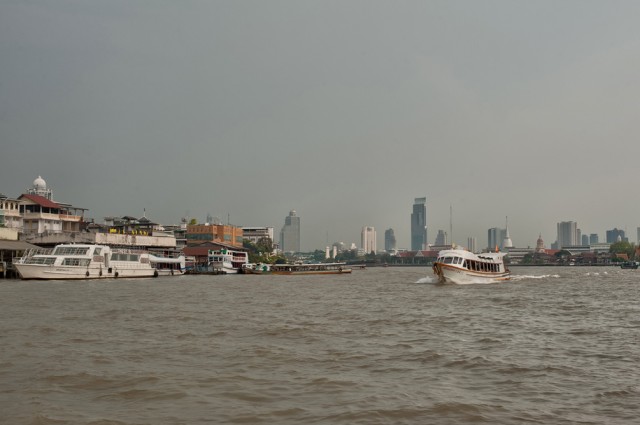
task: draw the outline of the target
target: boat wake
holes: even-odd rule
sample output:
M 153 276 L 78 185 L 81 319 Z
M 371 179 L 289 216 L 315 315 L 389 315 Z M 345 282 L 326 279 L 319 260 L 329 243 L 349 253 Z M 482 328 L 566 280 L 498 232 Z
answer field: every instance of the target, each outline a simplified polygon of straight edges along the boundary
M 543 275 L 512 275 L 511 278 L 512 281 L 518 281 L 534 279 L 545 279 L 560 278 L 560 275 L 556 274 L 547 274 Z
M 421 284 L 433 284 L 437 283 L 437 279 L 438 278 L 426 276 L 428 277 L 421 278 L 417 281 L 414 283 Z

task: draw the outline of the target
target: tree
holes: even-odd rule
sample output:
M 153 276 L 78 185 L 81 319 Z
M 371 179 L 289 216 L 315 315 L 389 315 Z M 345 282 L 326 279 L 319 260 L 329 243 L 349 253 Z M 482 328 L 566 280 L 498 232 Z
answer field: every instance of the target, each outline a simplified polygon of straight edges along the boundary
M 626 254 L 629 258 L 633 258 L 635 251 L 635 245 L 626 241 L 622 241 L 620 242 L 616 242 L 611 244 L 609 252 L 613 254 Z
M 189 221 L 189 223 L 187 224 L 192 225 L 196 225 L 197 223 L 197 219 L 193 218 Z

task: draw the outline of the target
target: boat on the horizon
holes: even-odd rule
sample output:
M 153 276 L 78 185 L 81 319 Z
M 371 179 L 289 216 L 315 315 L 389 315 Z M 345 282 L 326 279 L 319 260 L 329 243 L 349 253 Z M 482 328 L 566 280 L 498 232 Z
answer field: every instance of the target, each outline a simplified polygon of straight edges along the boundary
M 346 263 L 295 263 L 293 264 L 280 264 L 248 266 L 243 269 L 243 273 L 250 274 L 263 274 L 286 275 L 311 275 L 334 274 L 344 274 L 351 273 L 353 269 L 346 267 Z
M 59 280 L 121 278 L 156 277 L 160 274 L 153 266 L 148 252 L 144 251 L 128 249 L 115 249 L 106 245 L 86 244 L 61 244 L 52 249 L 38 249 L 28 250 L 25 255 L 13 263 L 21 279 Z
M 244 266 L 249 264 L 248 253 L 244 251 L 237 251 L 224 248 L 218 250 L 209 250 L 208 255 L 208 264 L 211 269 L 220 271 L 225 274 L 236 274 L 241 273 Z
M 636 261 L 627 261 L 629 262 L 624 262 L 620 265 L 621 269 L 638 269 L 640 263 Z
M 510 280 L 510 272 L 504 263 L 504 257 L 507 253 L 499 252 L 491 252 L 478 254 L 462 249 L 441 250 L 437 259 L 432 268 L 440 283 L 470 284 L 479 283 L 492 283 Z

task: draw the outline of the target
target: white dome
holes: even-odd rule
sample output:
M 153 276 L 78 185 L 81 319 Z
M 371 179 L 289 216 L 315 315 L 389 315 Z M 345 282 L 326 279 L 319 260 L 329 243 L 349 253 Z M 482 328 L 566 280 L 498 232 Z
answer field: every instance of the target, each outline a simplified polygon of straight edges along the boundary
M 35 189 L 45 190 L 46 188 L 46 183 L 44 179 L 43 180 L 41 176 L 38 176 L 38 178 L 34 180 L 33 185 Z

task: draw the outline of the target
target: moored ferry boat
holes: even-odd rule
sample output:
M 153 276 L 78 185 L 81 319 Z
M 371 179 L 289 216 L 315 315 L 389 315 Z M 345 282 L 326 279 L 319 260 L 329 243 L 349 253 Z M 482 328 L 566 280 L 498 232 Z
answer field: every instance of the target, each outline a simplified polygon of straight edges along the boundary
M 248 253 L 244 251 L 237 251 L 224 248 L 219 250 L 209 250 L 208 255 L 208 259 L 209 267 L 211 267 L 215 270 L 219 270 L 226 274 L 236 274 L 241 273 L 242 269 L 248 264 L 249 264 Z
M 323 274 L 340 274 L 351 273 L 353 269 L 346 267 L 346 263 L 314 263 L 310 264 L 277 264 L 271 265 L 269 273 L 279 275 L 300 275 Z
M 440 283 L 470 284 L 477 283 L 491 283 L 510 280 L 510 272 L 504 263 L 504 257 L 507 253 L 497 252 L 493 252 L 478 254 L 477 255 L 469 251 L 461 249 L 441 250 L 437 259 L 433 266 L 433 270 Z
M 151 264 L 157 271 L 160 276 L 184 275 L 187 269 L 186 264 L 186 259 L 184 255 L 174 256 L 175 257 L 170 256 L 156 255 L 150 252 L 149 257 Z
M 152 266 L 148 252 L 126 249 L 113 249 L 107 245 L 84 244 L 64 244 L 57 246 L 51 250 L 43 250 L 39 249 L 27 251 L 24 256 L 13 263 L 21 279 L 61 280 L 82 279 L 153 277 L 158 276 L 158 271 Z

